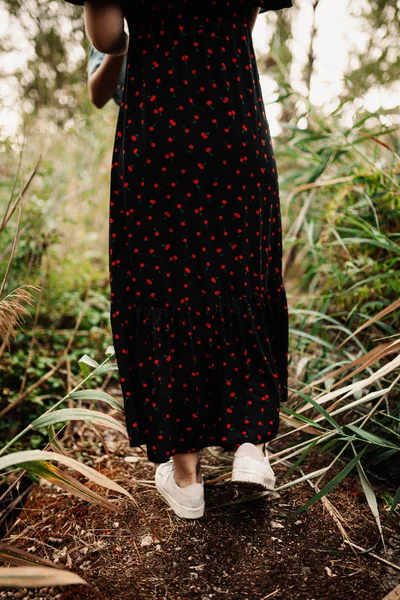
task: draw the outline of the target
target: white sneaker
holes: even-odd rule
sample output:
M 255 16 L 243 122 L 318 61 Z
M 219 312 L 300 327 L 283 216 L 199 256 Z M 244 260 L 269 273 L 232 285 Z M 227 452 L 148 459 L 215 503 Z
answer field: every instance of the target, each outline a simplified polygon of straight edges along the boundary
M 236 482 L 241 482 L 258 484 L 269 490 L 273 490 L 276 479 L 273 471 L 269 463 L 268 454 L 265 446 L 263 452 L 252 443 L 247 442 L 240 445 L 234 455 L 231 481 Z
M 186 518 L 198 518 L 203 516 L 205 511 L 204 492 L 204 479 L 202 474 L 202 483 L 195 483 L 185 487 L 178 486 L 175 479 L 175 465 L 172 458 L 168 462 L 159 464 L 155 473 L 155 478 L 156 488 L 160 494 L 171 507 L 178 516 Z

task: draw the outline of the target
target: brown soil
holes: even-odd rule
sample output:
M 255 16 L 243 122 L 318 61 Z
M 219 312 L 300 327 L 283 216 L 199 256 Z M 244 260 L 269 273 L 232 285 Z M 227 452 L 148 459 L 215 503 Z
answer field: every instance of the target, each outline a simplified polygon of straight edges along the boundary
M 400 582 L 400 572 L 367 555 L 357 556 L 343 540 L 339 529 L 320 501 L 297 517 L 294 512 L 314 494 L 308 482 L 278 492 L 267 493 L 261 498 L 243 501 L 250 493 L 227 481 L 209 483 L 226 463 L 211 455 L 207 449 L 202 451 L 203 472 L 206 482 L 206 514 L 202 519 L 191 521 L 176 516 L 153 487 L 154 466 L 141 449 L 131 449 L 115 435 L 108 433 L 105 439 L 111 454 L 110 460 L 102 446 L 75 441 L 71 453 L 91 456 L 97 468 L 129 490 L 135 497 L 141 510 L 134 507 L 127 499 L 93 486 L 96 491 L 115 499 L 124 510 L 120 514 L 108 512 L 47 485 L 36 486 L 22 509 L 6 540 L 39 556 L 48 559 L 81 575 L 90 585 L 1 592 L 0 598 L 106 600 L 179 600 L 238 599 L 344 600 L 349 599 L 380 600 Z M 375 544 L 379 536 L 373 517 L 367 505 L 355 472 L 329 494 L 329 499 L 344 518 L 343 525 L 353 543 L 368 549 Z M 393 563 L 400 565 L 399 515 L 395 514 L 384 529 L 387 553 L 379 544 L 372 551 Z M 296 473 L 284 479 L 287 467 L 279 465 L 274 468 L 277 478 L 276 487 L 300 476 Z M 313 455 L 312 468 L 304 463 L 304 472 L 328 465 L 328 457 Z M 270 443 L 270 455 L 283 447 L 282 442 Z M 380 498 L 379 505 L 382 521 L 386 516 L 387 509 Z M 94 440 L 91 429 L 85 429 L 84 440 Z M 223 457 L 230 459 L 233 454 L 214 448 Z M 125 461 L 126 455 L 138 458 L 133 464 Z M 324 484 L 334 476 L 331 471 Z M 375 488 L 378 494 L 385 489 Z

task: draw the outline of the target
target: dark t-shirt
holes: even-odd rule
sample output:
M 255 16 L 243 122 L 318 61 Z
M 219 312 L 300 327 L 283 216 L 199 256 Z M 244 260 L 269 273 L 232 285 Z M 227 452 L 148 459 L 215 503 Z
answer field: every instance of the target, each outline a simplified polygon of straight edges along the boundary
M 294 6 L 291 0 L 239 0 L 240 3 L 247 3 L 249 7 L 254 6 L 260 7 L 260 13 L 266 12 L 270 10 L 278 10 Z M 147 2 L 155 0 L 121 0 L 122 4 L 126 3 L 130 4 L 136 2 L 140 3 Z M 83 6 L 85 0 L 65 0 L 72 4 Z
M 270 10 L 278 10 L 292 7 L 293 5 L 291 0 L 234 0 L 241 5 L 246 4 L 250 8 L 257 5 L 260 9 L 260 13 L 264 13 Z M 90 49 L 88 61 L 88 75 L 90 76 L 100 65 L 105 55 L 90 44 Z M 120 81 L 116 90 L 113 96 L 114 101 L 119 105 L 120 105 L 122 97 L 122 89 L 126 67 L 126 56 L 122 70 L 121 71 Z M 120 0 L 122 5 L 137 3 L 140 7 L 140 4 L 148 3 L 151 1 L 166 1 L 164 0 Z M 69 3 L 82 6 L 84 5 L 85 0 L 65 0 Z

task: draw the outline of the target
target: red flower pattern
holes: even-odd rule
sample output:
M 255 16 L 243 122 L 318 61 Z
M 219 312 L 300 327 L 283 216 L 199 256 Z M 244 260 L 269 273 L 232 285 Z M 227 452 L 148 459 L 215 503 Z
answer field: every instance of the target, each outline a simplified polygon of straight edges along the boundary
M 149 461 L 166 463 L 172 455 L 216 445 L 231 450 L 246 441 L 260 443 L 274 438 L 278 432 L 280 403 L 287 400 L 288 308 L 281 272 L 282 240 L 278 175 L 262 94 L 249 23 L 249 7 L 265 1 L 235 0 L 169 1 L 139 0 L 124 5 L 130 33 L 127 67 L 115 138 L 111 169 L 109 244 L 110 255 L 111 325 L 124 402 L 127 428 L 131 447 L 146 444 Z

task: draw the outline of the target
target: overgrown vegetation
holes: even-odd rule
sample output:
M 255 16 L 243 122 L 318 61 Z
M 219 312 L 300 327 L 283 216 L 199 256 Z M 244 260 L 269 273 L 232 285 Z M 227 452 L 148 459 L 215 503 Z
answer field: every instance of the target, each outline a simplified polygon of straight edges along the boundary
M 285 208 L 287 222 L 291 224 L 285 238 L 286 248 L 285 267 L 286 275 L 295 270 L 296 284 L 292 304 L 292 365 L 295 370 L 295 381 L 304 384 L 303 392 L 314 395 L 320 404 L 335 399 L 333 408 L 340 404 L 346 426 L 349 419 L 366 419 L 362 435 L 370 441 L 362 462 L 369 467 L 378 465 L 381 473 L 384 461 L 391 461 L 399 448 L 400 403 L 399 362 L 400 334 L 399 325 L 400 303 L 400 215 L 398 135 L 396 130 L 380 126 L 378 114 L 366 114 L 352 128 L 344 129 L 340 126 L 341 107 L 328 118 L 322 119 L 313 109 L 309 113 L 309 124 L 306 130 L 291 128 L 284 155 L 292 160 L 291 181 L 296 183 Z M 339 392 L 341 383 L 346 385 L 347 396 Z M 305 409 L 302 398 L 298 409 L 303 413 Z M 356 402 L 351 411 L 343 408 Z M 315 411 L 309 411 L 308 417 L 316 417 Z
M 108 175 L 107 165 L 113 132 L 114 107 L 104 113 L 90 116 L 81 124 L 85 131 L 84 140 L 79 130 L 65 131 L 48 139 L 37 136 L 27 137 L 21 150 L 4 141 L 2 156 L 4 179 L 0 200 L 4 221 L 0 231 L 2 263 L 6 266 L 11 257 L 11 264 L 2 292 L 3 306 L 23 284 L 33 286 L 33 307 L 30 311 L 31 317 L 20 321 L 13 339 L 10 331 L 5 334 L 0 348 L 2 396 L 0 411 L 0 437 L 12 435 L 36 418 L 75 382 L 74 368 L 82 354 L 101 354 L 110 343 L 108 291 L 108 233 L 107 229 Z M 41 447 L 45 438 L 36 432 L 25 441 L 31 447 Z M 49 379 L 46 375 L 62 356 L 67 346 L 68 352 Z M 2 310 L 3 319 L 8 320 L 11 315 Z M 98 135 L 94 127 L 103 124 Z
M 349 80 L 349 93 L 329 116 L 315 107 L 291 87 L 285 74 L 292 58 L 288 50 L 275 61 L 273 51 L 267 64 L 276 66 L 285 130 L 274 142 L 279 168 L 284 230 L 285 270 L 290 308 L 290 339 L 291 399 L 282 409 L 283 428 L 276 441 L 285 446 L 272 455 L 272 466 L 283 463 L 288 469 L 280 489 L 312 481 L 315 493 L 299 512 L 325 496 L 351 472 L 356 471 L 384 544 L 384 537 L 372 478 L 380 477 L 387 487 L 386 510 L 388 521 L 400 502 L 400 357 L 400 257 L 399 134 L 381 112 L 353 109 L 353 124 L 346 127 L 344 113 L 354 101 L 353 88 L 359 83 L 356 72 Z M 117 382 L 115 363 L 111 363 L 108 292 L 108 227 L 107 218 L 109 167 L 116 114 L 114 105 L 94 114 L 85 100 L 77 113 L 68 102 L 65 111 L 33 93 L 23 141 L 4 139 L 1 143 L 2 166 L 0 248 L 3 275 L 0 296 L 0 372 L 2 395 L 0 407 L 1 469 L 4 483 L 14 489 L 23 476 L 47 479 L 65 490 L 113 511 L 119 508 L 67 473 L 66 466 L 113 490 L 124 493 L 124 489 L 97 473 L 83 456 L 73 460 L 61 440 L 67 428 L 72 429 L 77 420 L 112 428 L 123 434 L 120 402 L 105 391 L 112 377 Z M 40 62 L 45 60 L 47 43 L 62 44 L 50 25 L 54 16 L 41 2 L 36 4 L 35 20 L 45 9 L 48 28 L 38 49 Z M 49 111 L 57 111 L 57 132 L 46 138 L 38 134 L 42 120 Z M 323 454 L 326 466 L 304 475 L 301 463 Z M 271 48 L 279 47 L 279 39 L 290 31 L 290 22 L 280 17 Z M 54 66 L 66 89 L 83 98 L 84 88 L 57 70 Z M 381 77 L 366 53 L 362 62 L 371 79 Z M 27 86 L 39 92 L 43 86 L 41 71 Z M 21 3 L 7 0 L 11 14 L 19 14 Z M 387 40 L 393 39 L 395 24 L 387 23 Z M 370 18 L 375 26 L 378 15 L 374 1 Z M 220 477 L 229 477 L 230 465 L 221 467 Z M 311 59 L 305 80 L 311 85 L 312 63 Z M 20 555 L 12 564 L 23 564 L 29 557 Z M 382 61 L 390 61 L 390 49 L 387 45 Z M 333 477 L 329 477 L 339 462 L 342 470 Z M 9 513 L 8 505 L 0 517 L 2 523 Z M 11 488 L 3 488 L 2 502 Z M 109 355 L 101 365 L 94 360 Z M 2 552 L 3 560 L 10 559 L 10 553 Z M 293 471 L 298 475 L 295 480 L 288 480 Z

